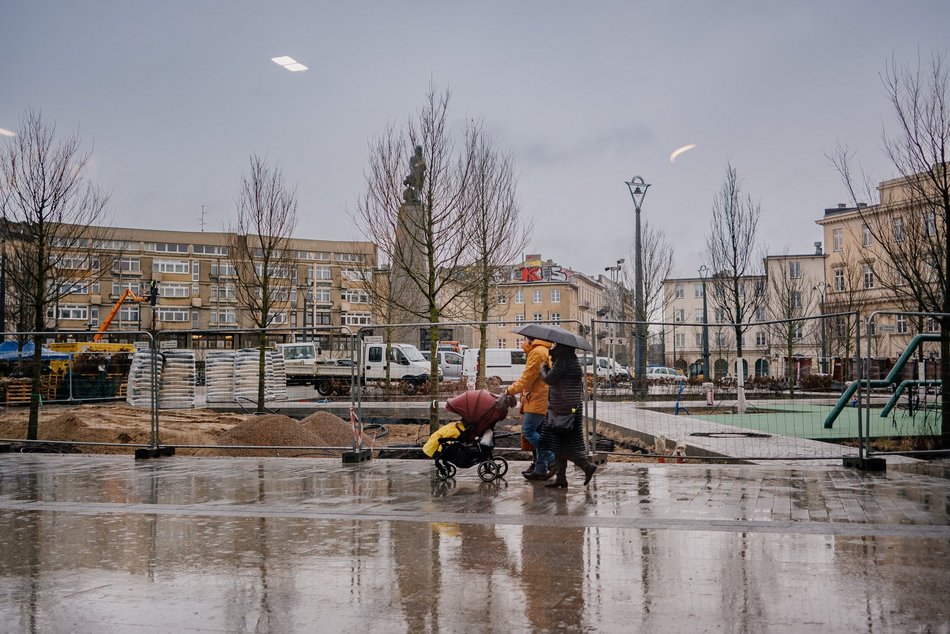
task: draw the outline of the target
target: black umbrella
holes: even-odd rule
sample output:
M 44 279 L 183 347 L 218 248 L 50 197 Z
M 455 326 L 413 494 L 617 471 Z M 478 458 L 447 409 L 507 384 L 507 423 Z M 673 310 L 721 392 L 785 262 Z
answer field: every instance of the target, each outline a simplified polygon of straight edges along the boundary
M 592 347 L 584 338 L 556 325 L 552 325 L 533 323 L 528 323 L 513 329 L 513 333 L 523 335 L 526 337 L 534 338 L 588 351 L 592 351 Z

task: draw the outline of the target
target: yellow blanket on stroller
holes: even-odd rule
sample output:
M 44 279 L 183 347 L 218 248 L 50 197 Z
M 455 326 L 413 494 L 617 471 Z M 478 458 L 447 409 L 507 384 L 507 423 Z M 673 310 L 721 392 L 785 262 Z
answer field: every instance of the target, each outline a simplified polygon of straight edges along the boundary
M 431 458 L 440 450 L 440 440 L 444 438 L 450 439 L 459 437 L 465 428 L 462 422 L 458 421 L 444 425 L 431 435 L 427 441 L 423 446 L 422 450 L 426 456 Z

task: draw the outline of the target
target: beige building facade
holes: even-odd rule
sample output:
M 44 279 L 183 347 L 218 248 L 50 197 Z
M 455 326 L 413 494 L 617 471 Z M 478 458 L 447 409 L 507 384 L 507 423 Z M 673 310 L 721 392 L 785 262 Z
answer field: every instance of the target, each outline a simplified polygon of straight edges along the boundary
M 57 271 L 57 283 L 69 290 L 47 312 L 48 327 L 55 330 L 97 330 L 115 307 L 115 315 L 104 334 L 105 340 L 121 342 L 138 339 L 134 331 L 160 329 L 163 339 L 174 339 L 179 347 L 208 348 L 234 348 L 248 343 L 234 332 L 255 327 L 247 311 L 238 302 L 236 266 L 228 257 L 229 233 L 195 232 L 118 228 L 109 230 L 110 239 L 90 241 L 76 257 L 77 269 Z M 356 330 L 375 321 L 364 282 L 376 267 L 376 246 L 367 242 L 346 242 L 292 238 L 292 264 L 276 282 L 287 290 L 287 297 L 276 309 L 272 324 L 275 328 L 300 329 L 309 328 L 330 346 L 329 333 Z M 129 298 L 117 304 L 127 288 L 137 297 L 147 297 L 153 282 L 159 287 L 156 306 Z

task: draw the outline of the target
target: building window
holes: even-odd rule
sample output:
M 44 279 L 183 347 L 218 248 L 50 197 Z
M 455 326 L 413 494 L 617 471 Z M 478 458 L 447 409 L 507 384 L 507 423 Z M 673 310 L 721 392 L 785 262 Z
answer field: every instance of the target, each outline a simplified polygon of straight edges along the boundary
M 756 332 L 756 347 L 766 347 L 768 344 L 768 340 L 766 332 Z
M 906 315 L 896 315 L 896 332 L 899 334 L 905 334 L 908 332 L 907 317 Z
M 233 309 L 220 309 L 222 310 L 213 311 L 210 316 L 210 323 L 219 325 L 224 324 L 236 324 L 236 311 Z
M 514 320 L 516 324 L 520 324 L 524 322 L 524 316 L 519 314 L 514 317 Z
M 210 273 L 211 277 L 228 276 L 232 277 L 236 276 L 236 269 L 233 263 L 225 262 L 216 262 L 212 264 Z
M 834 290 L 837 292 L 843 292 L 845 289 L 845 282 L 844 273 L 843 269 L 836 269 L 833 274 L 834 278 Z
M 543 313 L 534 313 L 533 316 L 533 320 L 534 322 L 538 322 L 542 321 L 543 317 Z
M 334 260 L 337 262 L 360 263 L 363 261 L 363 255 L 355 253 L 334 253 Z
M 925 216 L 925 233 L 926 237 L 933 237 L 936 233 L 935 212 L 928 212 Z
M 702 333 L 696 332 L 698 333 L 694 333 L 695 339 L 695 346 L 699 349 L 702 345 Z
M 371 324 L 371 317 L 370 313 L 344 313 L 342 316 L 344 325 L 353 326 L 362 326 Z
M 331 313 L 327 312 L 316 312 L 315 315 L 315 325 L 331 325 Z
M 50 263 L 55 264 L 56 268 L 61 270 L 65 269 L 76 270 L 89 270 L 90 266 L 89 259 L 84 255 L 62 254 L 55 261 Z
M 896 242 L 902 242 L 905 237 L 904 225 L 902 217 L 895 217 L 892 222 L 893 237 Z
M 359 269 L 351 268 L 345 268 L 341 270 L 341 275 L 343 279 L 350 281 L 359 282 L 363 281 L 369 278 L 364 278 L 363 272 Z
M 58 306 L 58 320 L 88 320 L 88 315 L 89 305 L 80 305 L 62 304 Z M 47 311 L 47 319 L 54 319 L 56 315 L 56 306 L 50 306 Z
M 766 317 L 765 307 L 758 307 L 756 310 L 756 321 L 761 322 L 765 321 Z
M 791 307 L 796 310 L 800 310 L 802 307 L 802 295 L 801 291 L 790 291 L 790 299 Z
M 872 233 L 870 227 L 866 224 L 862 226 L 862 245 L 865 247 L 870 247 L 872 242 Z
M 519 289 L 515 291 L 515 299 L 514 303 L 517 304 L 523 304 L 524 302 L 524 295 L 523 290 Z
M 559 312 L 555 312 L 550 314 L 550 319 L 555 325 L 559 325 L 561 316 Z
M 190 310 L 187 308 L 161 307 L 163 308 L 155 308 L 155 316 L 157 320 L 164 322 L 188 322 L 190 318 Z
M 224 285 L 220 286 L 214 284 L 211 288 L 211 300 L 216 301 L 236 301 L 236 287 L 233 285 Z
M 804 335 L 804 326 L 801 324 L 796 324 L 794 328 L 794 337 L 797 341 L 803 339 Z
M 159 286 L 159 295 L 164 298 L 185 298 L 190 297 L 190 293 L 191 285 L 187 283 L 161 283 Z
M 673 318 L 674 322 L 683 322 L 685 318 L 685 309 L 674 309 L 673 314 Z
M 145 248 L 146 251 L 150 251 L 162 253 L 188 253 L 188 245 L 179 243 L 146 243 Z
M 677 284 L 674 289 L 674 298 L 680 299 L 685 297 L 685 293 L 684 288 L 682 284 Z
M 686 344 L 686 338 L 685 333 L 677 333 L 674 337 L 674 341 L 675 345 L 681 348 L 684 348 Z
M 317 288 L 314 293 L 314 299 L 315 303 L 331 303 L 331 290 L 328 288 Z
M 346 291 L 344 298 L 348 303 L 358 303 L 365 304 L 369 303 L 369 297 L 367 291 L 351 289 Z
M 278 312 L 276 313 L 272 313 L 269 315 L 269 319 L 267 323 L 268 326 L 286 325 L 289 321 L 287 312 Z
M 123 257 L 116 260 L 113 266 L 113 271 L 120 272 L 137 273 L 141 273 L 141 267 L 140 258 L 136 257 Z
M 502 293 L 498 295 L 497 300 L 497 304 L 502 305 L 507 304 L 507 295 L 506 295 Z
M 139 320 L 140 312 L 140 306 L 132 304 L 134 305 L 123 305 L 117 315 L 120 322 L 136 322 Z
M 190 264 L 188 260 L 157 260 L 153 260 L 152 268 L 153 272 L 180 274 L 190 274 Z
M 864 268 L 863 278 L 864 282 L 864 289 L 870 289 L 874 288 L 874 276 L 872 267 L 870 264 L 866 264 Z
M 537 304 L 541 303 L 542 299 L 542 291 L 540 290 L 534 290 L 532 296 L 532 303 Z
M 842 229 L 834 229 L 832 233 L 833 241 L 833 252 L 842 252 L 843 242 Z
M 701 284 L 696 284 L 694 287 L 694 297 L 697 298 L 702 298 L 703 296 L 703 285 Z
M 497 342 L 497 347 L 500 348 L 506 348 L 506 346 L 507 342 L 505 338 L 499 338 Z
M 561 295 L 561 291 L 558 289 L 552 289 L 551 292 L 551 302 L 554 303 L 559 303 L 560 301 Z
M 793 279 L 799 279 L 802 277 L 801 264 L 799 261 L 790 261 L 789 264 L 789 277 Z
M 316 280 L 331 280 L 332 278 L 331 269 L 328 267 L 314 267 L 314 275 Z
M 199 254 L 221 256 L 228 256 L 228 249 L 226 246 L 218 245 L 203 245 L 197 244 L 192 246 L 192 252 L 195 254 Z

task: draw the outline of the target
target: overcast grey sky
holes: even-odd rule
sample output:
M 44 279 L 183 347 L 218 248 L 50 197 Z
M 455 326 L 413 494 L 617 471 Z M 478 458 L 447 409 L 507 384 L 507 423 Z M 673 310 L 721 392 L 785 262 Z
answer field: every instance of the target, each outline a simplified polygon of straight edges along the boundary
M 4 0 L 0 14 L 0 128 L 15 128 L 26 107 L 36 107 L 63 132 L 77 131 L 95 154 L 90 177 L 111 192 L 115 225 L 199 231 L 202 204 L 209 232 L 219 230 L 234 217 L 239 181 L 252 151 L 279 161 L 299 192 L 299 237 L 346 240 L 360 238 L 346 213 L 362 191 L 370 139 L 420 107 L 430 81 L 453 92 L 452 114 L 459 129 L 466 118 L 482 119 L 501 147 L 510 148 L 518 167 L 520 204 L 536 224 L 529 250 L 593 274 L 632 252 L 635 214 L 624 181 L 641 174 L 650 184 L 642 218 L 664 230 L 675 246 L 678 276 L 696 275 L 713 201 L 729 160 L 738 170 L 748 193 L 762 204 L 761 240 L 773 252 L 809 253 L 821 235 L 814 221 L 847 196 L 825 154 L 839 141 L 849 144 L 877 180 L 892 176 L 881 150 L 880 131 L 891 119 L 879 76 L 891 56 L 908 63 L 947 51 L 948 1 L 660 2 L 448 1 L 254 2 L 232 0 L 84 1 Z M 290 54 L 311 70 L 292 74 L 269 60 Z M 670 164 L 670 152 L 690 142 L 698 145 Z

